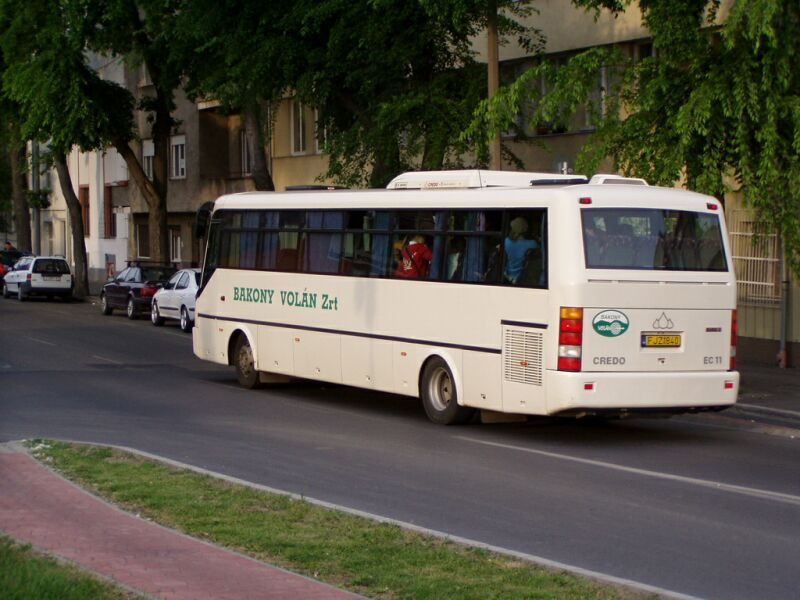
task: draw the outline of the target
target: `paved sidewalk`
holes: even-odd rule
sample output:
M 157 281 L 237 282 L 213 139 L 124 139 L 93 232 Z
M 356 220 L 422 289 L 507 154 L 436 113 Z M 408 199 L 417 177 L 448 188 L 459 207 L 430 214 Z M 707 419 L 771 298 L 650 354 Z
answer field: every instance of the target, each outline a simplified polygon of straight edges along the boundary
M 777 367 L 750 363 L 740 363 L 738 367 L 741 375 L 740 392 L 736 406 L 721 413 L 726 416 L 743 418 L 780 424 L 791 427 L 800 428 L 800 369 L 794 368 L 781 369 Z
M 189 537 L 129 514 L 91 495 L 38 463 L 23 451 L 8 445 L 0 445 L 0 531 L 19 541 L 29 543 L 37 548 L 57 555 L 129 587 L 163 599 L 274 599 L 299 598 L 311 600 L 357 598 L 352 594 Z

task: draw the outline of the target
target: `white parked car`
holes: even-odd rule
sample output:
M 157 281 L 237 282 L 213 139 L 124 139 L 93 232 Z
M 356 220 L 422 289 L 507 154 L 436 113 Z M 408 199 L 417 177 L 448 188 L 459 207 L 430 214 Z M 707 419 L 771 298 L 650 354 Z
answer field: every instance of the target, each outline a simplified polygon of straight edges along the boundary
M 49 298 L 56 296 L 66 299 L 72 298 L 73 288 L 73 278 L 68 264 L 63 257 L 51 256 L 24 256 L 17 261 L 12 270 L 5 275 L 3 283 L 3 297 L 8 299 L 13 292 L 21 302 L 32 295 L 42 295 Z
M 163 325 L 166 318 L 179 320 L 181 329 L 186 332 L 190 332 L 193 326 L 195 318 L 195 299 L 200 281 L 200 269 L 184 269 L 175 273 L 164 286 L 155 293 L 151 306 L 151 322 L 157 326 Z

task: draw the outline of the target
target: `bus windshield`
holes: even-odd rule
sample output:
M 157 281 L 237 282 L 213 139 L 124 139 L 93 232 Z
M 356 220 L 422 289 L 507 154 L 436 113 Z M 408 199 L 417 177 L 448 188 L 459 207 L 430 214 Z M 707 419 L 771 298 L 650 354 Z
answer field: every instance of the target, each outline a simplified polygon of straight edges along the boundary
M 587 268 L 685 271 L 719 271 L 724 272 L 728 270 L 718 215 L 674 210 L 627 208 L 583 208 L 582 213 L 584 251 Z

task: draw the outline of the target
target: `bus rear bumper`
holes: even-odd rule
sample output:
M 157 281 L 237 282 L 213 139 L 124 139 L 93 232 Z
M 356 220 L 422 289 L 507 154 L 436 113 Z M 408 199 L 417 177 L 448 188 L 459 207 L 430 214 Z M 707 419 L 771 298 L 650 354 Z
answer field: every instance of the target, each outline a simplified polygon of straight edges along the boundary
M 551 371 L 547 394 L 547 414 L 568 416 L 647 413 L 676 413 L 721 410 L 736 403 L 739 385 L 739 372 L 733 371 L 652 373 L 596 372 L 583 372 L 575 373 Z

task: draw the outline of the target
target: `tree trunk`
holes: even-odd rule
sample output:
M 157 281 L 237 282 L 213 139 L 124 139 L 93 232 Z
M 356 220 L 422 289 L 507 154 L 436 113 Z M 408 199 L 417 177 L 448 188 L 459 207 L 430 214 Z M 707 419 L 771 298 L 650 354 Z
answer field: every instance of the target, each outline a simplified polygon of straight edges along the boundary
M 264 133 L 263 121 L 258 106 L 252 104 L 242 109 L 245 123 L 245 132 L 249 152 L 252 159 L 251 174 L 257 191 L 275 191 L 274 182 L 268 168 L 266 157 L 267 151 L 268 138 Z
M 384 188 L 392 178 L 399 174 L 401 169 L 400 162 L 400 149 L 396 142 L 390 142 L 376 148 L 374 153 L 373 166 L 369 179 L 369 184 L 371 188 Z
M 79 199 L 75 193 L 66 161 L 66 156 L 62 153 L 54 153 L 54 162 L 62 193 L 66 202 L 70 219 L 73 249 L 74 269 L 74 286 L 73 295 L 77 298 L 84 298 L 89 294 L 87 258 L 85 245 L 82 210 Z
M 150 256 L 152 260 L 164 263 L 169 262 L 168 234 L 166 200 L 166 185 L 163 186 L 165 190 L 163 198 L 155 185 L 155 173 L 157 166 L 158 149 L 155 150 L 154 165 L 154 181 L 148 179 L 137 157 L 126 141 L 116 141 L 115 147 L 126 163 L 130 174 L 138 188 L 143 195 L 148 206 L 148 219 L 150 243 Z M 166 181 L 166 164 L 162 164 L 163 177 Z M 166 157 L 166 149 L 162 156 Z M 169 163 L 166 160 L 160 162 Z
M 23 165 L 26 154 L 24 145 L 19 146 L 12 140 L 9 153 L 12 182 L 12 201 L 14 220 L 14 226 L 17 238 L 16 245 L 19 250 L 28 252 L 32 251 L 32 245 L 30 211 L 27 199 L 27 179 Z

